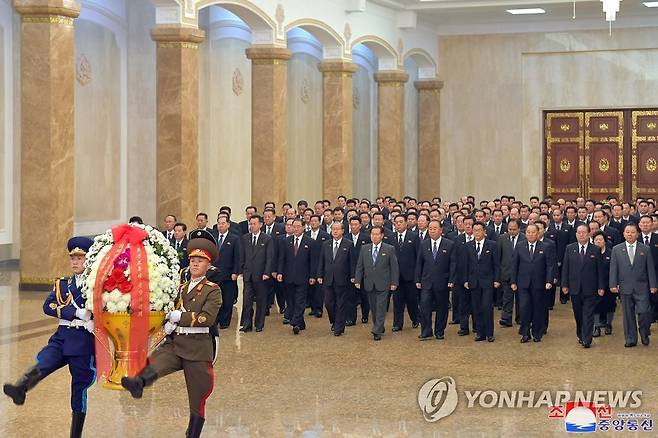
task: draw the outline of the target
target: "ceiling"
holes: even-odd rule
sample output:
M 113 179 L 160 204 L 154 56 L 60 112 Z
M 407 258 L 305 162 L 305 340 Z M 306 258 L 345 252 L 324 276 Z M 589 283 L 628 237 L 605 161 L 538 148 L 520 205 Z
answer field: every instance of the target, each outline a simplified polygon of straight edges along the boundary
M 576 18 L 572 19 L 574 0 L 369 0 L 375 3 L 401 11 L 416 11 L 419 25 L 432 28 L 442 34 L 477 33 L 491 33 L 601 29 L 608 29 L 600 0 L 576 0 Z M 643 5 L 643 0 L 622 0 L 617 19 L 611 26 L 616 27 L 635 27 L 658 26 L 658 8 L 648 8 Z M 543 8 L 547 13 L 539 15 L 510 15 L 506 10 L 515 8 Z

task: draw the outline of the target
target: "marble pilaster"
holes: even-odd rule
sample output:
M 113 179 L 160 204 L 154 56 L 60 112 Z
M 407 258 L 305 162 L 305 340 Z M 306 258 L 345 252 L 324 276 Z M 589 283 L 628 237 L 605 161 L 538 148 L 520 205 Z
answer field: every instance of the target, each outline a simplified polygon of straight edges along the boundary
M 66 248 L 67 241 L 73 232 L 74 205 L 74 20 L 79 16 L 80 6 L 76 0 L 16 0 L 13 5 L 21 17 L 21 168 L 20 287 L 30 289 L 51 287 L 55 277 L 67 274 L 70 270 Z
M 199 29 L 190 27 L 157 25 L 151 32 L 151 37 L 156 43 L 156 210 L 158 222 L 168 214 L 174 214 L 180 220 L 193 226 L 198 207 L 198 187 L 199 183 L 198 146 L 198 45 L 205 38 L 205 32 Z
M 266 201 L 274 201 L 279 208 L 286 201 L 287 185 L 287 150 L 288 142 L 287 71 L 291 53 L 289 49 L 271 46 L 256 46 L 246 50 L 246 55 L 252 62 L 252 185 L 251 203 L 260 209 Z
M 443 82 L 438 80 L 420 80 L 413 83 L 418 92 L 418 193 L 419 199 L 429 200 L 436 196 L 440 196 L 440 91 L 443 86 Z
M 357 65 L 347 62 L 335 61 L 321 63 L 318 68 L 323 74 L 323 195 L 324 199 L 334 199 L 341 194 L 349 197 L 353 192 L 352 173 L 352 166 L 347 164 L 353 161 L 352 149 L 353 137 L 352 133 L 353 95 L 352 78 L 357 69 Z
M 382 196 L 389 195 L 398 199 L 404 195 L 404 104 L 405 90 L 404 85 L 408 80 L 408 75 L 402 71 L 382 71 L 375 74 L 375 80 L 378 85 L 378 100 L 377 104 L 378 116 L 378 195 Z

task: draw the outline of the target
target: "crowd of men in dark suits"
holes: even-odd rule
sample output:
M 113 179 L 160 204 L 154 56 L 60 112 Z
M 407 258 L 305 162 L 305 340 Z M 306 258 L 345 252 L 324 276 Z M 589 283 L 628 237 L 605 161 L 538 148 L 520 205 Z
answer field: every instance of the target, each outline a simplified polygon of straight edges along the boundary
M 208 214 L 198 213 L 195 228 L 209 230 L 217 240 L 219 256 L 207 277 L 220 285 L 223 297 L 218 323 L 221 329 L 229 327 L 238 295 L 237 279 L 241 274 L 244 284 L 240 332 L 262 332 L 274 302 L 296 336 L 306 328 L 305 316 L 322 317 L 325 308 L 334 336 L 342 336 L 350 325 L 373 321 L 372 336 L 377 342 L 385 332 L 384 319 L 392 300 L 393 314 L 392 332 L 403 330 L 406 311 L 413 329 L 420 327 L 419 340 L 444 339 L 447 324 L 459 325 L 458 335 L 467 337 L 473 330 L 475 341 L 494 342 L 495 309 L 500 310 L 499 327 L 519 326 L 520 343 L 540 342 L 548 332 L 550 313 L 558 298 L 563 305 L 571 300 L 579 343 L 589 349 L 593 337 L 611 334 L 618 297 L 622 304 L 625 346 L 637 346 L 638 330 L 642 343 L 648 346 L 651 322 L 658 321 L 658 213 L 653 199 L 638 199 L 631 204 L 610 196 L 602 203 L 580 197 L 572 200 L 531 197 L 527 205 L 510 195 L 477 203 L 471 195 L 449 204 L 438 198 L 420 202 L 409 196 L 400 201 L 387 196 L 373 202 L 339 196 L 336 205 L 327 200 L 317 201 L 311 208 L 306 201 L 283 205 L 278 216 L 275 203 L 267 202 L 260 215 L 257 206 L 247 206 L 243 222 L 232 222 L 232 210 L 225 206 L 219 209 L 216 224 L 209 228 Z M 171 215 L 165 217 L 163 232 L 180 255 L 182 269 L 186 267 L 187 226 Z

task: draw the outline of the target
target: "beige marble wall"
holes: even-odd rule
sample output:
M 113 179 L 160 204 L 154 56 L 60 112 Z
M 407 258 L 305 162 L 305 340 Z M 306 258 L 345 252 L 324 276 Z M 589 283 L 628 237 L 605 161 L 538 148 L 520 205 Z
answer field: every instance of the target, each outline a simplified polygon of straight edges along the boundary
M 69 269 L 64 249 L 73 229 L 74 209 L 74 18 L 79 15 L 79 3 L 71 1 L 40 1 L 25 0 L 16 2 L 17 11 L 23 15 L 21 39 L 21 129 L 22 133 L 21 156 L 21 216 L 20 267 L 22 284 L 50 283 L 54 277 L 65 274 Z M 54 6 L 58 15 L 48 15 Z M 44 212 L 49 214 L 44 220 Z
M 192 224 L 198 210 L 198 192 L 199 188 L 198 159 L 198 45 L 205 36 L 203 30 L 169 26 L 156 26 L 152 32 L 152 37 L 157 43 L 156 56 L 157 86 L 156 127 L 157 131 L 156 168 L 156 218 L 163 218 L 168 214 L 173 214 L 185 223 Z
M 305 53 L 294 53 L 288 64 L 288 125 L 287 196 L 286 200 L 294 204 L 300 199 L 304 199 L 311 203 L 318 199 L 322 199 L 323 189 L 322 140 L 323 96 L 323 81 L 322 74 L 318 69 L 319 59 Z
M 287 198 L 287 184 L 288 172 L 287 168 L 288 140 L 288 63 L 291 57 L 290 51 L 282 48 L 261 46 L 247 49 L 247 56 L 252 62 L 252 158 L 252 204 L 260 209 L 266 201 L 274 201 L 278 208 Z
M 543 191 L 542 111 L 549 109 L 577 109 L 658 106 L 658 77 L 650 73 L 658 70 L 658 28 L 614 29 L 611 38 L 606 31 L 557 33 L 439 37 L 441 67 L 439 76 L 445 83 L 441 96 L 441 180 L 442 196 L 452 199 L 468 192 L 487 199 L 506 191 L 525 198 Z
M 414 83 L 418 96 L 418 143 L 417 147 L 418 153 L 418 195 L 420 199 L 429 200 L 441 193 L 440 186 L 440 93 L 443 83 L 437 80 L 421 80 Z
M 323 120 L 322 124 L 323 136 L 322 142 L 323 180 L 323 199 L 336 199 L 339 195 L 350 196 L 353 190 L 353 170 L 351 164 L 353 153 L 353 88 L 352 77 L 357 68 L 356 64 L 340 62 L 325 62 L 320 64 L 319 68 L 323 75 Z
M 0 68 L 0 92 L 0 182 L 2 182 L 3 186 L 0 190 L 0 206 L 4 207 L 7 194 L 5 193 L 12 188 L 5 185 L 5 174 L 4 172 L 6 160 L 11 157 L 5 157 L 6 152 L 10 146 L 5 144 L 5 123 L 7 110 L 5 108 L 5 71 L 4 67 L 10 60 L 11 53 L 6 53 L 4 49 L 4 34 L 5 30 L 0 24 L 0 60 L 2 60 L 2 65 Z M 6 227 L 4 210 L 0 215 L 0 231 Z
M 251 200 L 251 64 L 244 52 L 251 45 L 243 40 L 224 38 L 226 39 L 206 40 L 200 47 L 200 120 L 199 167 L 201 175 L 199 190 L 200 200 L 199 209 L 210 214 L 216 213 L 221 205 L 229 205 L 233 210 L 236 217 L 241 217 L 241 213 Z
M 372 131 L 372 109 L 371 105 L 372 97 L 372 77 L 368 70 L 361 66 L 359 66 L 353 77 L 353 158 L 351 161 L 351 166 L 353 174 L 353 194 L 359 198 L 372 196 L 371 183 L 373 170 L 376 166 L 371 159 Z
M 120 187 L 121 171 L 120 167 L 121 143 L 121 98 L 120 94 L 121 78 L 121 58 L 115 35 L 109 30 L 97 24 L 83 20 L 77 20 L 75 32 L 77 78 L 75 87 L 75 222 L 82 222 L 115 220 L 120 217 Z
M 378 165 L 378 194 L 392 196 L 398 199 L 405 195 L 405 155 L 404 112 L 405 84 L 408 79 L 408 75 L 401 71 L 391 71 L 387 72 L 379 72 L 374 76 L 377 83 L 378 139 L 377 161 Z
M 139 215 L 148 223 L 161 225 L 163 218 L 156 218 L 156 57 L 156 46 L 149 34 L 155 20 L 155 9 L 150 1 L 146 0 L 126 1 L 128 25 L 127 49 L 128 53 L 128 82 L 127 105 L 128 115 L 127 120 L 128 132 L 127 147 L 128 151 L 127 174 L 127 216 L 124 220 L 133 215 Z
M 405 142 L 404 153 L 404 195 L 418 196 L 418 168 L 419 164 L 418 143 L 418 120 L 419 116 L 418 105 L 418 93 L 413 83 L 418 79 L 418 65 L 409 57 L 405 62 L 405 70 L 409 77 L 408 81 L 405 83 L 404 124 L 404 138 Z

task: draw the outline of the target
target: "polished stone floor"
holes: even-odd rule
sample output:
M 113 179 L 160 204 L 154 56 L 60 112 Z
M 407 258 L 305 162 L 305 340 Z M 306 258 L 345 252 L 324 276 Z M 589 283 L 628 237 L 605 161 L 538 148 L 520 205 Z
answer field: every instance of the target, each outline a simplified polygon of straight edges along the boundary
M 407 326 L 402 332 L 390 333 L 392 314 L 388 314 L 384 340 L 374 343 L 367 325 L 359 324 L 340 337 L 330 335 L 328 320 L 307 317 L 307 330 L 295 337 L 278 313 L 268 318 L 264 333 L 238 334 L 235 319 L 231 328 L 222 332 L 215 390 L 207 405 L 207 421 L 203 436 L 260 437 L 481 437 L 498 436 L 521 437 L 565 435 L 563 421 L 548 418 L 548 408 L 468 408 L 462 391 L 489 390 L 573 390 L 643 390 L 642 407 L 634 411 L 658 414 L 657 341 L 649 347 L 624 348 L 620 317 L 615 322 L 615 334 L 595 339 L 594 347 L 586 351 L 577 344 L 570 305 L 558 305 L 552 315 L 549 333 L 541 343 L 520 344 L 515 328 L 496 328 L 497 341 L 475 343 L 471 337 L 457 337 L 457 326 L 449 326 L 445 340 L 417 341 L 418 331 Z M 126 392 L 107 390 L 96 384 L 89 392 L 89 408 L 85 437 L 164 437 L 183 436 L 187 423 L 187 397 L 181 372 L 158 381 L 141 400 L 132 400 Z M 13 380 L 29 365 L 56 325 L 41 313 L 44 292 L 17 292 L 17 272 L 0 270 L 0 382 Z M 64 437 L 69 435 L 68 371 L 64 369 L 46 379 L 29 394 L 25 405 L 17 408 L 4 396 L 0 398 L 0 437 Z M 417 403 L 418 390 L 428 379 L 450 376 L 456 381 L 460 401 L 454 413 L 432 424 L 425 421 Z

